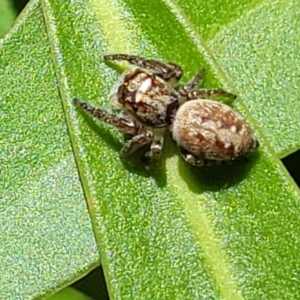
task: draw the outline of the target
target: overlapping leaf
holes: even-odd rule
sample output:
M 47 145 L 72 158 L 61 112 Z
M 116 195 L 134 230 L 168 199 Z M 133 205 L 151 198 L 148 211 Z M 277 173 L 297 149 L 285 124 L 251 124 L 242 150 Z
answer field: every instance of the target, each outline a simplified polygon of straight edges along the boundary
M 0 187 L 1 194 L 0 207 L 0 267 L 1 271 L 0 284 L 0 299 L 29 299 L 51 293 L 81 276 L 97 263 L 98 255 L 88 212 L 82 191 L 73 155 L 60 99 L 41 8 L 37 1 L 28 7 L 12 32 L 1 41 L 0 56 Z
M 244 89 L 247 84 L 246 76 L 229 81 L 227 75 L 233 76 L 240 65 L 229 70 L 229 64 L 224 51 L 216 58 L 214 49 L 218 47 L 220 28 L 228 28 L 225 35 L 234 36 L 228 24 L 253 6 L 237 5 L 236 10 L 231 10 L 234 4 L 222 2 L 222 9 L 212 8 L 210 3 L 158 1 L 99 1 L 75 1 L 71 3 L 56 1 L 43 1 L 42 6 L 52 55 L 44 49 L 44 56 L 36 58 L 39 64 L 44 64 L 45 59 L 52 60 L 53 64 L 43 66 L 45 71 L 54 68 L 60 95 L 45 86 L 52 96 L 62 101 L 80 178 L 83 184 L 85 196 L 88 203 L 110 293 L 113 299 L 258 299 L 265 298 L 294 299 L 298 293 L 299 262 L 297 258 L 299 246 L 298 212 L 299 191 L 277 158 L 276 152 L 289 152 L 299 142 L 293 132 L 285 137 L 281 133 L 270 139 L 271 130 L 264 130 L 266 123 L 276 134 L 280 131 L 269 115 L 257 117 L 256 97 L 250 97 L 252 89 Z M 75 95 L 97 105 L 107 107 L 107 95 L 118 74 L 103 62 L 102 55 L 107 52 L 125 52 L 175 61 L 181 64 L 186 71 L 185 80 L 204 66 L 209 70 L 206 85 L 213 87 L 223 85 L 230 89 L 235 89 L 241 96 L 235 105 L 253 126 L 262 145 L 260 151 L 247 164 L 209 171 L 195 170 L 178 159 L 174 145 L 168 139 L 162 167 L 149 173 L 141 166 L 122 162 L 117 155 L 123 138 L 115 129 L 98 123 L 74 110 L 70 99 Z M 38 92 L 24 84 L 25 96 L 18 95 L 29 117 L 32 107 L 38 106 L 23 99 L 33 99 Z M 48 106 L 48 97 L 38 97 L 40 106 Z M 68 206 L 67 221 L 75 226 L 79 223 L 70 217 L 71 212 Z M 282 147 L 282 138 L 291 138 L 291 146 Z M 42 73 L 37 68 L 29 73 L 36 79 Z M 208 24 L 215 24 L 215 28 L 201 25 L 199 15 Z M 69 149 L 70 145 L 61 143 L 59 149 Z M 281 114 L 290 113 L 291 107 L 282 109 Z M 34 129 L 36 116 L 28 123 Z M 243 101 L 250 107 L 252 116 L 244 106 Z M 62 136 L 58 140 L 67 139 L 65 132 L 61 131 Z M 17 174 L 16 168 L 11 167 L 11 174 Z M 201 34 L 210 48 L 200 40 Z M 245 55 L 240 63 L 248 63 Z M 40 194 L 47 193 L 39 186 Z M 246 32 L 252 33 L 250 24 Z M 13 104 L 9 111 L 11 116 L 13 112 Z M 51 223 L 51 230 L 58 229 Z M 230 39 L 226 38 L 228 45 L 230 50 Z M 40 38 L 36 33 L 35 38 L 38 42 Z M 74 201 L 71 194 L 68 201 Z M 64 178 L 64 173 L 56 172 Z M 27 201 L 21 196 L 19 201 Z M 20 129 L 16 123 L 13 128 Z M 73 206 L 78 209 L 79 202 Z M 90 237 L 90 231 L 84 236 Z

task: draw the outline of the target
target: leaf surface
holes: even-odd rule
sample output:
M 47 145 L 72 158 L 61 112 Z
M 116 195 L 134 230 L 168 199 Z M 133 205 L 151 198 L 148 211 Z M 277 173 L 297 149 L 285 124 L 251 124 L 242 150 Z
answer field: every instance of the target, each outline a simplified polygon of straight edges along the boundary
M 226 81 L 237 90 L 248 110 L 267 138 L 271 146 L 280 158 L 284 157 L 300 148 L 300 102 L 299 97 L 300 71 L 297 67 L 300 62 L 300 41 L 298 37 L 299 19 L 300 10 L 298 1 L 235 1 L 213 1 L 205 6 L 201 1 L 178 0 L 174 10 L 179 13 L 178 17 L 186 21 L 199 33 L 210 54 L 226 76 Z M 202 9 L 192 9 L 193 6 L 201 8 Z
M 260 152 L 254 157 L 251 164 L 207 172 L 190 168 L 175 155 L 173 145 L 168 141 L 163 166 L 148 176 L 141 166 L 134 168 L 126 168 L 118 157 L 118 151 L 121 146 L 119 133 L 114 129 L 90 119 L 75 111 L 71 103 L 72 96 L 80 97 L 97 106 L 108 107 L 107 96 L 118 74 L 103 62 L 102 57 L 104 53 L 124 52 L 175 61 L 181 64 L 190 76 L 204 66 L 210 70 L 206 85 L 221 86 L 218 77 L 225 79 L 205 49 L 192 38 L 170 5 L 159 1 L 86 2 L 77 1 L 72 5 L 61 6 L 54 2 L 45 2 L 45 10 L 50 17 L 47 21 L 55 57 L 57 74 L 63 74 L 69 79 L 61 85 L 61 92 L 81 177 L 92 214 L 93 222 L 110 293 L 113 299 L 196 299 L 203 295 L 210 299 L 248 299 L 293 297 L 297 292 L 297 281 L 292 279 L 287 283 L 285 278 L 297 273 L 298 233 L 297 225 L 299 221 L 297 210 L 299 203 L 299 191 L 270 147 L 262 129 L 256 124 L 257 134 L 262 144 Z M 236 107 L 254 123 L 241 101 L 236 103 Z
M 47 299 L 50 300 L 91 300 L 93 299 L 89 297 L 80 292 L 73 288 L 69 287 L 67 287 L 49 298 Z
M 51 293 L 83 274 L 97 264 L 98 254 L 88 212 L 79 179 L 73 155 L 60 99 L 41 8 L 38 2 L 33 2 L 19 20 L 15 28 L 0 43 L 0 144 L 0 189 L 1 193 L 0 210 L 0 235 L 1 241 L 0 254 L 1 260 L 0 299 L 29 299 Z
M 298 296 L 299 262 L 298 258 L 299 240 L 299 190 L 277 158 L 278 153 L 289 152 L 298 143 L 295 138 L 289 148 L 281 149 L 283 135 L 275 134 L 273 142 L 262 123 L 266 121 L 276 134 L 279 130 L 267 113 L 262 122 L 249 107 L 259 106 L 254 97 L 246 98 L 239 88 L 247 86 L 247 77 L 232 82 L 221 56 L 215 56 L 214 47 L 219 47 L 216 36 L 240 16 L 255 7 L 257 3 L 242 3 L 223 2 L 221 9 L 204 2 L 180 1 L 78 1 L 67 2 L 55 1 L 41 1 L 51 51 L 41 47 L 41 31 L 35 31 L 30 42 L 31 48 L 44 55 L 36 57 L 37 68 L 26 73 L 38 80 L 39 84 L 30 89 L 23 75 L 22 83 L 25 91 L 12 97 L 21 100 L 10 107 L 10 120 L 16 105 L 28 99 L 37 101 L 40 107 L 48 107 L 50 98 L 56 108 L 49 108 L 50 115 L 61 122 L 58 132 L 45 134 L 47 138 L 56 136 L 56 140 L 48 143 L 64 157 L 68 157 L 68 166 L 74 166 L 69 175 L 56 178 L 72 178 L 72 184 L 68 184 L 70 195 L 65 190 L 63 202 L 56 194 L 50 206 L 58 202 L 68 206 L 60 211 L 69 215 L 55 221 L 63 227 L 72 228 L 76 237 L 70 238 L 86 256 L 77 261 L 73 254 L 60 261 L 66 264 L 58 268 L 68 267 L 70 260 L 80 266 L 85 266 L 92 261 L 97 262 L 79 183 L 62 112 L 57 99 L 61 100 L 80 177 L 91 216 L 110 295 L 112 299 L 280 299 L 293 299 Z M 138 164 L 121 161 L 118 154 L 123 142 L 122 135 L 113 128 L 95 121 L 74 109 L 71 102 L 73 95 L 97 106 L 108 108 L 107 96 L 119 74 L 103 62 L 102 54 L 122 52 L 178 62 L 186 71 L 184 82 L 204 66 L 209 71 L 204 86 L 237 90 L 241 96 L 234 105 L 252 125 L 261 143 L 261 149 L 245 164 L 206 171 L 189 167 L 178 156 L 174 145 L 168 138 L 162 164 L 158 169 L 147 172 Z M 56 76 L 59 92 L 54 93 L 53 75 L 41 81 L 42 70 L 38 66 Z M 60 274 L 66 281 L 83 271 L 79 267 L 73 272 Z M 55 240 L 62 235 L 51 218 L 48 227 L 56 233 Z M 27 119 L 37 103 L 25 103 Z M 17 30 L 10 35 L 18 41 L 25 33 Z M 31 132 L 36 123 L 35 119 L 43 115 L 38 112 L 30 123 Z M 18 174 L 11 161 L 6 165 L 14 174 Z M 25 48 L 16 52 L 26 56 L 29 50 Z M 82 216 L 84 223 L 74 217 L 74 211 Z M 39 185 L 39 193 L 46 194 L 44 185 Z M 48 267 L 50 263 L 40 258 L 39 262 Z M 38 15 L 31 29 L 42 18 Z M 90 256 L 81 249 L 92 249 Z M 55 152 L 50 150 L 48 162 Z M 54 285 L 58 286 L 62 284 L 58 278 Z M 7 144 L 13 144 L 6 135 Z M 240 60 L 246 64 L 247 56 Z M 76 235 L 85 232 L 81 237 L 83 241 Z M 56 128 L 53 123 L 48 130 Z M 52 96 L 44 95 L 47 90 Z M 8 71 L 1 81 L 9 75 Z M 28 15 L 33 16 L 34 9 Z

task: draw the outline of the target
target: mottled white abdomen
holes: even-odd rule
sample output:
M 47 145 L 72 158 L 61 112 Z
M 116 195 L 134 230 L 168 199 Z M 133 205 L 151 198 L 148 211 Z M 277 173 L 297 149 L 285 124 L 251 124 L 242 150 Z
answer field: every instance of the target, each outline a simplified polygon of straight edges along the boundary
M 196 99 L 187 102 L 180 106 L 177 112 L 171 128 L 173 138 L 180 147 L 197 157 L 210 160 L 230 160 L 242 155 L 251 150 L 257 148 L 258 142 L 254 137 L 251 129 L 244 119 L 230 107 L 222 103 L 216 101 L 204 99 Z

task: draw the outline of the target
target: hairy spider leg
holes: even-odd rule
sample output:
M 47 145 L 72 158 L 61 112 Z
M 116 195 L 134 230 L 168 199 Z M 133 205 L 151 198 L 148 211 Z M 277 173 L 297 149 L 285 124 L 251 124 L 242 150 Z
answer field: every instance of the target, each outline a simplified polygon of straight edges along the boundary
M 153 139 L 153 133 L 150 131 L 145 131 L 140 134 L 133 136 L 123 147 L 120 152 L 121 156 L 123 156 L 123 157 L 133 153 L 134 152 L 143 146 L 151 143 Z
M 74 105 L 81 108 L 98 119 L 116 127 L 117 128 L 122 132 L 127 134 L 134 135 L 138 134 L 141 128 L 141 125 L 133 120 L 124 116 L 114 114 L 110 113 L 98 108 L 95 108 L 88 104 L 74 97 L 73 101 Z
M 184 153 L 180 151 L 180 153 L 184 160 L 188 163 L 194 166 L 198 167 L 202 167 L 204 166 L 204 162 L 203 159 L 199 158 L 196 158 L 193 154 L 189 153 Z
M 203 81 L 205 74 L 205 69 L 203 69 L 197 73 L 190 81 L 181 88 L 179 89 L 180 99 L 180 104 L 184 103 L 185 101 L 197 99 L 209 99 L 213 98 L 217 96 L 222 96 L 234 99 L 237 97 L 233 94 L 222 89 L 199 89 L 195 90 L 196 86 L 201 85 Z
M 104 55 L 104 59 L 107 61 L 117 60 L 126 61 L 131 64 L 135 65 L 148 70 L 155 75 L 161 78 L 169 83 L 169 84 L 174 85 L 179 81 L 182 76 L 183 72 L 180 66 L 174 63 L 163 63 L 159 61 L 145 58 L 133 55 L 121 54 L 114 54 L 110 55 Z
M 179 90 L 180 95 L 184 96 L 186 97 L 191 91 L 195 89 L 195 87 L 202 84 L 205 74 L 206 70 L 204 69 L 203 69 L 199 71 L 195 76 L 191 78 L 192 79 L 181 88 Z
M 205 167 L 218 166 L 222 164 L 226 164 L 230 165 L 233 161 L 243 161 L 243 160 L 247 161 L 247 158 L 241 157 L 236 158 L 231 160 L 226 161 L 216 160 L 210 160 L 199 157 L 197 157 L 184 149 L 180 147 L 179 146 L 179 151 L 182 158 L 188 163 L 196 167 Z
M 164 136 L 165 128 L 161 128 L 163 129 L 156 129 L 153 133 L 153 137 L 152 142 L 150 147 L 150 151 L 149 151 L 144 155 L 152 159 L 158 159 L 160 156 L 162 151 L 164 140 Z
M 199 89 L 197 90 L 192 90 L 187 96 L 187 102 L 188 100 L 203 99 L 211 99 L 217 96 L 221 96 L 226 97 L 231 99 L 235 99 L 237 96 L 233 94 L 222 89 Z
M 201 69 L 194 77 L 193 76 L 191 80 L 178 90 L 180 96 L 179 100 L 180 104 L 181 104 L 188 100 L 188 96 L 190 92 L 196 88 L 196 86 L 201 85 L 203 81 L 205 74 L 206 70 L 205 69 Z

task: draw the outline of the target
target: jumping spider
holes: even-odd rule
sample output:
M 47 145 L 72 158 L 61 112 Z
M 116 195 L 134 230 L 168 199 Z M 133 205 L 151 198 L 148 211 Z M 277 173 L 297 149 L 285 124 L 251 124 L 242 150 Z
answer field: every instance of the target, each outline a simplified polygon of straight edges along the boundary
M 126 61 L 138 67 L 134 70 L 125 71 L 120 77 L 110 97 L 110 101 L 113 107 L 122 111 L 118 115 L 96 108 L 75 98 L 74 103 L 77 107 L 81 107 L 96 118 L 116 127 L 125 134 L 129 134 L 133 137 L 125 144 L 121 151 L 121 155 L 131 154 L 144 145 L 150 145 L 150 150 L 144 155 L 153 159 L 159 158 L 163 145 L 164 131 L 169 128 L 173 139 L 177 144 L 184 159 L 189 163 L 195 166 L 201 166 L 233 160 L 258 147 L 258 142 L 254 137 L 251 129 L 244 119 L 230 107 L 222 103 L 208 99 L 217 96 L 223 96 L 234 99 L 236 96 L 221 89 L 196 89 L 203 80 L 205 70 L 202 70 L 181 88 L 175 88 L 183 73 L 181 67 L 174 63 L 165 63 L 132 55 L 120 54 L 103 56 L 106 61 Z

